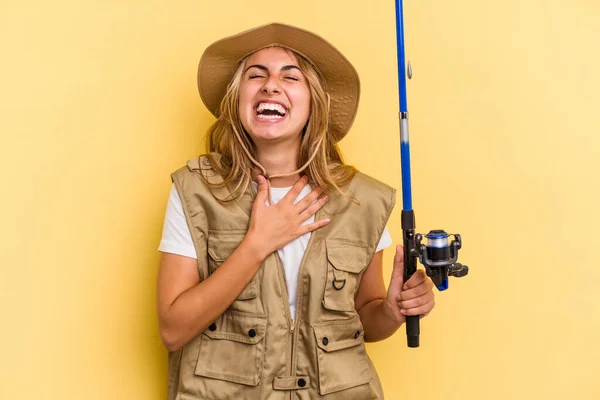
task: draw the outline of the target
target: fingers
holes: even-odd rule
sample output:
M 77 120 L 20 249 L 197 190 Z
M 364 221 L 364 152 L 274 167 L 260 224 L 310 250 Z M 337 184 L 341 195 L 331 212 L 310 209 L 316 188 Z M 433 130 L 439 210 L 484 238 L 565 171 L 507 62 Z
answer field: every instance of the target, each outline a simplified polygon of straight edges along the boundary
M 326 225 L 330 222 L 330 219 L 326 218 L 307 225 L 302 225 L 300 229 L 301 233 L 300 236 L 309 232 L 311 232 L 322 227 Z
M 304 175 L 295 183 L 290 191 L 281 199 L 280 203 L 283 204 L 292 204 L 294 201 L 298 196 L 308 181 L 308 176 Z
M 434 301 L 431 301 L 431 302 L 419 307 L 408 309 L 402 309 L 401 312 L 403 315 L 410 316 L 416 316 L 414 315 L 424 316 L 428 315 L 435 305 Z
M 403 283 L 404 269 L 404 251 L 402 245 L 396 245 L 396 251 L 393 264 L 392 275 L 391 279 L 395 282 L 400 282 L 397 284 L 401 287 Z
M 422 269 L 419 269 L 407 280 L 403 287 L 403 291 L 405 291 L 417 286 L 428 279 L 425 273 Z
M 403 300 L 409 299 L 421 296 L 428 292 L 432 291 L 433 285 L 432 281 L 428 278 L 422 270 L 417 270 L 417 272 L 409 279 L 404 287 L 412 287 L 409 289 L 403 290 L 401 294 Z M 415 282 L 419 282 L 416 286 L 412 286 Z
M 302 212 L 298 216 L 301 222 L 303 222 L 310 218 L 311 216 L 315 215 L 317 211 L 325 205 L 329 200 L 328 196 L 323 196 L 318 200 L 312 204 Z
M 435 298 L 433 290 L 433 283 L 425 274 L 423 270 L 418 270 L 406 283 L 405 287 L 409 287 L 409 289 L 402 291 L 398 297 L 398 304 L 401 309 L 401 313 L 405 315 L 418 315 L 425 316 L 432 310 L 435 305 Z
M 404 253 L 403 246 L 399 244 L 399 245 L 396 246 L 396 252 L 394 260 L 394 268 L 399 267 L 403 268 L 402 269 L 403 271 L 404 267 Z
M 306 196 L 295 205 L 299 213 L 303 211 L 309 207 L 324 191 L 323 187 L 319 186 L 313 190 Z
M 265 204 L 268 197 L 268 185 L 265 177 L 261 175 L 258 175 L 257 180 L 258 186 L 257 193 L 255 201 L 255 204 L 259 204 L 263 205 Z
M 406 299 L 402 299 L 398 303 L 402 309 L 407 310 L 418 308 L 426 305 L 434 301 L 434 296 L 433 292 L 428 292 L 427 294 L 414 298 Z

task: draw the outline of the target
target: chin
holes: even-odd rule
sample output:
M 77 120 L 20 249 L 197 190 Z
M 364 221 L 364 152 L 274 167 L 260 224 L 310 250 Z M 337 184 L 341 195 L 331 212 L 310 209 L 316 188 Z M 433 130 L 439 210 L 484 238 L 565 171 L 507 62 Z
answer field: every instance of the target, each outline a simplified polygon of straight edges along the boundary
M 277 141 L 286 139 L 289 140 L 299 137 L 301 134 L 301 129 L 296 133 L 290 133 L 290 129 L 281 129 L 285 127 L 258 127 L 254 126 L 251 130 L 247 130 L 250 134 L 251 138 L 255 141 Z
M 290 136 L 284 133 L 278 132 L 259 130 L 251 134 L 251 136 L 254 140 L 263 141 L 271 141 L 279 139 L 282 139 L 288 136 Z

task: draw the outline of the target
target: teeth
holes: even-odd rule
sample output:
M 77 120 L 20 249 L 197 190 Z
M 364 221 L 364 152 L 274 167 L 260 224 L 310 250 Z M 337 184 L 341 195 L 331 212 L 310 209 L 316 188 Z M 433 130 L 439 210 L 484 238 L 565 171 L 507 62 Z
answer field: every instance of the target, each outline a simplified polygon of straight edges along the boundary
M 257 110 L 258 114 L 259 113 L 265 110 L 271 110 L 276 111 L 285 116 L 286 112 L 286 111 L 284 107 L 279 104 L 262 102 L 258 105 Z
M 260 115 L 260 118 L 267 119 L 279 119 L 284 118 L 284 116 L 276 115 Z

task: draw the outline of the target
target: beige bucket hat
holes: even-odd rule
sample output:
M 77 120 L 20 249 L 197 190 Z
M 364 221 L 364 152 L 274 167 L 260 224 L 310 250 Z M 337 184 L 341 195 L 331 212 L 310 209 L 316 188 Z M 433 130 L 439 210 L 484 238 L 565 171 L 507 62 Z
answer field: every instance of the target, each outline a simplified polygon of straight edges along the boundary
M 216 41 L 205 50 L 200 60 L 198 71 L 198 85 L 201 98 L 208 109 L 213 115 L 218 116 L 220 104 L 226 92 L 226 88 L 241 60 L 254 52 L 263 48 L 276 45 L 295 51 L 311 62 L 324 79 L 325 90 L 330 94 L 330 135 L 336 142 L 342 139 L 348 132 L 354 121 L 360 97 L 360 84 L 358 74 L 352 64 L 332 45 L 324 39 L 306 30 L 279 23 L 270 23 Z

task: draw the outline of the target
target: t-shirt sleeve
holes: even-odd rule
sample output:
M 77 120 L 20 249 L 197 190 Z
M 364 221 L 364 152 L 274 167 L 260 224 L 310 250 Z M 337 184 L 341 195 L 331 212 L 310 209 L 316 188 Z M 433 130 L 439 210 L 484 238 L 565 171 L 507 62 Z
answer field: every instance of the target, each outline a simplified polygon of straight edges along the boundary
M 159 246 L 159 251 L 167 253 L 171 253 L 197 259 L 197 255 L 185 217 L 181 200 L 174 185 L 172 185 L 167 206 L 163 229 L 162 237 Z
M 393 242 L 387 226 L 386 225 L 383 232 L 375 252 L 378 252 L 390 246 Z

